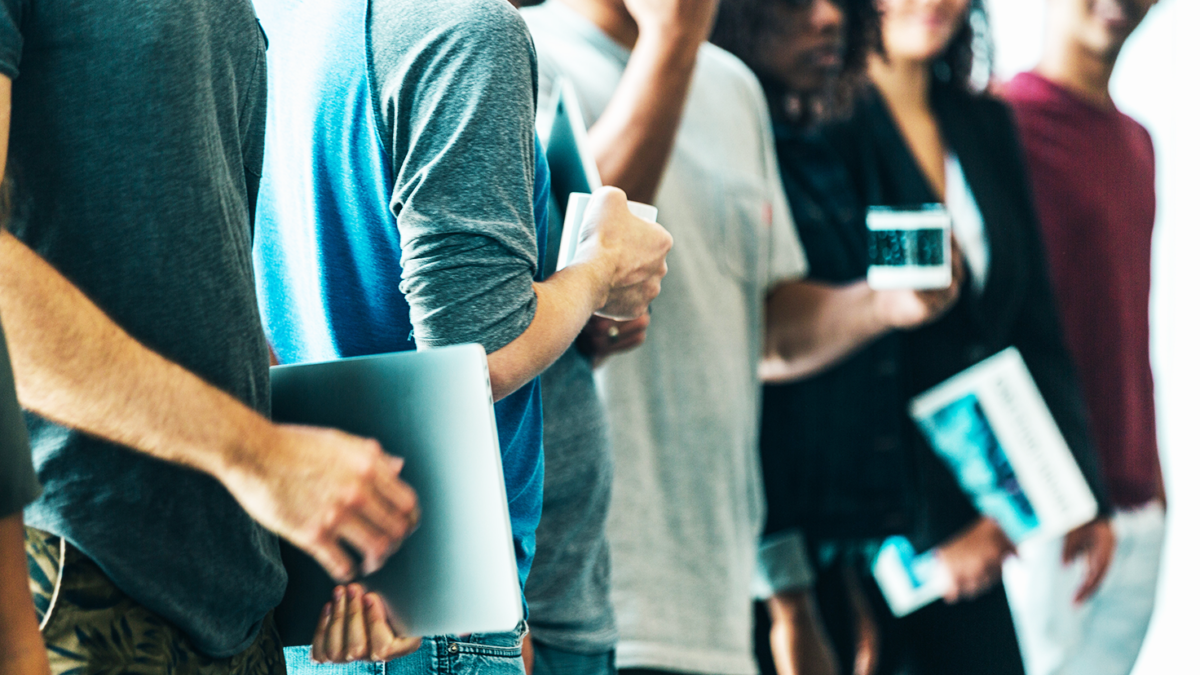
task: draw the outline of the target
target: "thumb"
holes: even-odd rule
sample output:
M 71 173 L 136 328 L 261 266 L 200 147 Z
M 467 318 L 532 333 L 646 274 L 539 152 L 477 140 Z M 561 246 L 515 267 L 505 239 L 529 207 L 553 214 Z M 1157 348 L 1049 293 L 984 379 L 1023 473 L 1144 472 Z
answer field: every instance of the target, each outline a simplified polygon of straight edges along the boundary
M 388 457 L 387 461 L 390 471 L 398 476 L 401 472 L 405 464 L 404 458 L 398 457 Z
M 1064 538 L 1062 557 L 1062 562 L 1064 565 L 1070 563 L 1087 552 L 1087 540 L 1077 532 L 1072 532 Z

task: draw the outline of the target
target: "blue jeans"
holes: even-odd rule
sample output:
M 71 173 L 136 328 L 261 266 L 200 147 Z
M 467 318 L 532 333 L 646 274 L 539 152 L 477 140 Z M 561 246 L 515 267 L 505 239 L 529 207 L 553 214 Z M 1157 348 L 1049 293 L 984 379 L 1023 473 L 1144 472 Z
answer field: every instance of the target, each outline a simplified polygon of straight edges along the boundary
M 289 647 L 284 650 L 288 675 L 524 675 L 524 667 L 521 655 L 521 644 L 527 630 L 523 621 L 515 630 L 503 633 L 475 634 L 462 638 L 455 636 L 426 637 L 417 652 L 389 662 L 363 662 L 347 664 L 317 664 L 310 659 L 310 647 Z
M 596 654 L 584 654 L 559 649 L 538 642 L 535 636 L 533 644 L 535 657 L 533 671 L 534 675 L 616 675 L 615 658 L 615 651 L 611 650 Z

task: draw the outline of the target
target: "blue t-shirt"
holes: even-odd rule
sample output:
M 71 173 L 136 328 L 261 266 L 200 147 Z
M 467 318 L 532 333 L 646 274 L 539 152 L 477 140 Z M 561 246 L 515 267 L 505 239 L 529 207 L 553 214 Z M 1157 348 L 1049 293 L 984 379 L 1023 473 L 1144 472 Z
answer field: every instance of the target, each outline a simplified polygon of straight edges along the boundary
M 269 40 L 270 83 L 266 157 L 260 195 L 254 260 L 267 335 L 282 363 L 308 362 L 478 341 L 491 353 L 525 332 L 537 308 L 532 283 L 538 273 L 539 249 L 545 235 L 549 181 L 544 155 L 533 137 L 533 49 L 517 12 L 495 0 L 450 0 L 432 5 L 414 0 L 341 0 L 319 3 L 260 0 L 255 4 Z M 518 570 L 523 585 L 531 563 L 542 502 L 542 408 L 537 378 L 495 405 Z

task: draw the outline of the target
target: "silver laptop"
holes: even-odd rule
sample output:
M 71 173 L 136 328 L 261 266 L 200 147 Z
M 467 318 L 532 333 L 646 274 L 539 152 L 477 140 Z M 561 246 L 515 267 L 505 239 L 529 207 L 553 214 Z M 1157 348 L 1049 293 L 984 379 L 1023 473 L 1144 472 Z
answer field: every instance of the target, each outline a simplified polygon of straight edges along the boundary
M 278 422 L 330 427 L 378 440 L 385 450 L 406 460 L 401 476 L 417 492 L 423 512 L 420 526 L 379 572 L 360 580 L 370 590 L 380 593 L 407 634 L 424 636 L 512 630 L 523 613 L 485 352 L 478 344 L 273 368 L 271 372 L 273 419 Z M 310 644 L 322 606 L 330 599 L 334 583 L 314 560 L 283 542 L 283 557 L 290 578 L 285 596 L 275 615 L 285 646 Z

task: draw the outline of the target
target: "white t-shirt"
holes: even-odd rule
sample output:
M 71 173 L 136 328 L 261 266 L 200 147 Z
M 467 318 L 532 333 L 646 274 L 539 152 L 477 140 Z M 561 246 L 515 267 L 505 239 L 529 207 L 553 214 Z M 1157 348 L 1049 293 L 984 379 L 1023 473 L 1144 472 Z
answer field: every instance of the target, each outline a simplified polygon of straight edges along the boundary
M 619 631 L 618 666 L 728 675 L 753 675 L 751 586 L 764 511 L 758 444 L 760 388 L 756 367 L 761 359 L 766 295 L 777 283 L 802 277 L 807 269 L 780 180 L 766 101 L 754 75 L 732 55 L 706 43 L 701 50 L 677 139 L 656 201 L 660 221 L 676 238 L 661 296 L 654 301 L 648 342 L 635 351 L 614 358 L 600 371 L 599 384 L 610 418 L 616 464 L 613 502 L 608 529 L 612 550 L 614 599 Z M 546 106 L 557 76 L 569 77 L 578 93 L 586 122 L 592 125 L 610 102 L 631 53 L 574 11 L 553 0 L 524 12 L 539 52 L 541 105 Z

